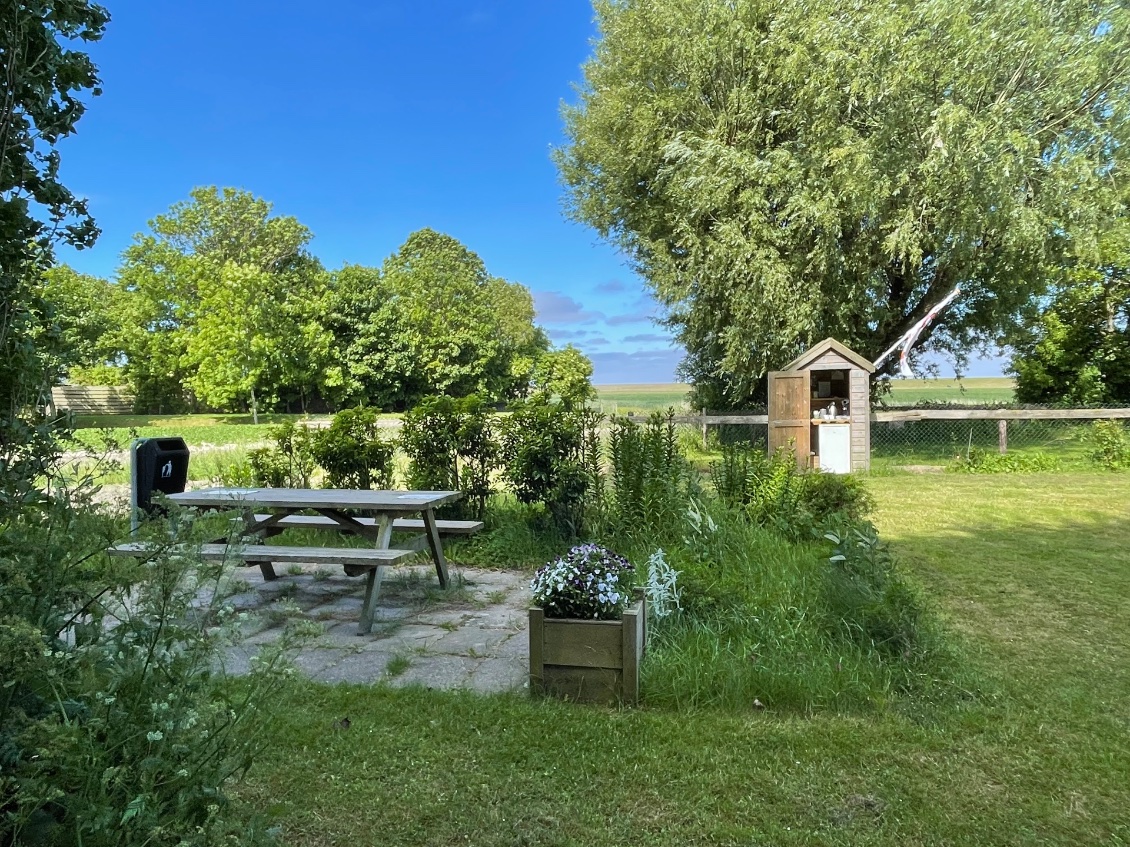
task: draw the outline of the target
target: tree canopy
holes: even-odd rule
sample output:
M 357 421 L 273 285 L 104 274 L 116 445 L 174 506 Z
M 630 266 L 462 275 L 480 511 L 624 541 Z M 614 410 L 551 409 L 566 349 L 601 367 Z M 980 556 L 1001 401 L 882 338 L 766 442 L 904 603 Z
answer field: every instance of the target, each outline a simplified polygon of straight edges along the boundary
M 339 403 L 364 402 L 383 407 L 406 408 L 434 393 L 455 396 L 479 395 L 495 402 L 525 393 L 536 360 L 549 346 L 543 332 L 535 326 L 532 296 L 526 287 L 490 275 L 480 257 L 451 236 L 425 229 L 415 232 L 377 269 L 349 266 L 331 274 L 326 317 L 335 352 L 323 375 L 324 394 Z
M 1032 403 L 1065 403 L 1073 405 L 1130 404 L 1130 218 L 1101 237 L 1098 263 L 1065 269 L 1054 278 L 1052 296 L 1037 304 L 1037 314 L 1008 336 L 1013 352 L 1010 369 L 1015 376 L 1017 400 Z
M 564 110 L 568 143 L 555 153 L 572 215 L 624 249 L 653 288 L 689 353 L 682 370 L 716 406 L 747 401 L 763 374 L 829 334 L 874 359 L 958 283 L 964 292 L 956 305 L 922 334 L 920 349 L 947 351 L 959 359 L 974 345 L 995 340 L 1045 286 L 1045 268 L 1093 252 L 1125 178 L 1130 40 L 1130 12 L 1125 5 L 1093 2 L 931 0 L 899 4 L 845 4 L 823 0 L 596 0 L 601 36 L 587 64 L 578 102 Z
M 49 305 L 42 295 L 41 273 L 51 262 L 54 244 L 61 241 L 79 248 L 91 246 L 99 233 L 85 206 L 60 180 L 60 157 L 56 144 L 74 131 L 85 110 L 83 96 L 100 94 L 98 72 L 87 54 L 72 48 L 72 41 L 91 42 L 99 40 L 110 17 L 102 6 L 78 0 L 62 4 L 29 0 L 0 5 L 0 89 L 4 101 L 0 113 L 0 499 L 11 502 L 15 488 L 33 485 L 52 443 L 49 429 L 35 426 L 26 416 L 58 367 L 47 354 L 56 337 Z
M 260 404 L 320 401 L 336 409 L 358 404 L 401 410 L 432 394 L 477 395 L 493 403 L 527 394 L 538 359 L 550 349 L 545 333 L 534 325 L 533 299 L 527 287 L 490 275 L 480 257 L 452 237 L 426 229 L 414 233 L 377 269 L 352 264 L 328 273 L 306 250 L 312 234 L 294 218 L 272 216 L 270 203 L 237 189 L 200 188 L 154 221 L 126 252 L 116 285 L 88 278 L 88 295 L 97 296 L 109 284 L 125 317 L 116 336 L 139 407 L 155 411 L 178 411 L 191 403 L 227 410 L 247 403 L 255 415 Z M 67 268 L 60 279 L 85 280 Z
M 237 399 L 247 399 L 254 415 L 263 396 L 274 400 L 292 384 L 314 381 L 314 365 L 308 354 L 318 334 L 306 325 L 311 301 L 317 299 L 322 267 L 306 250 L 312 233 L 293 217 L 273 216 L 271 204 L 242 190 L 208 187 L 194 189 L 189 200 L 178 203 L 150 222 L 150 233 L 138 235 L 126 252 L 118 275 L 129 317 L 123 337 L 127 374 L 141 403 L 174 411 L 190 387 L 205 404 L 227 408 Z

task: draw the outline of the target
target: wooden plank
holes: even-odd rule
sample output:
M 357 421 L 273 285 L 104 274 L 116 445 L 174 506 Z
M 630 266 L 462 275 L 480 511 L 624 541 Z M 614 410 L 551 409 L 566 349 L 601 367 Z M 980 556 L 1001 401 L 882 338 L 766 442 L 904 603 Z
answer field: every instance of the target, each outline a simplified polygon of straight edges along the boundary
M 449 580 L 446 560 L 433 511 L 429 508 L 423 511 L 423 520 L 425 527 L 424 535 L 435 565 L 438 579 L 441 587 L 446 588 Z
M 1130 419 L 1130 409 L 1078 409 L 1072 410 L 1052 409 L 1015 410 L 999 409 L 972 409 L 909 410 L 901 411 L 876 411 L 869 414 L 868 419 L 872 422 L 900 422 L 922 420 L 1079 420 Z M 675 416 L 675 422 L 710 426 L 724 424 L 747 425 L 768 424 L 767 414 L 744 414 L 693 416 Z
M 556 619 L 544 619 L 543 660 L 546 665 L 563 665 L 583 667 L 623 668 L 623 638 L 619 621 L 587 621 Z
M 870 419 L 874 422 L 897 422 L 927 420 L 1073 420 L 1130 419 L 1130 407 L 1117 409 L 1027 409 L 1023 410 L 1009 409 L 953 409 L 886 411 L 873 412 Z
M 233 508 L 243 504 L 249 504 L 282 509 L 339 509 L 343 510 L 420 513 L 426 509 L 435 508 L 461 499 L 464 493 L 457 491 L 406 491 L 331 489 L 250 488 L 221 488 L 197 489 L 171 495 L 169 499 L 181 505 L 199 508 Z
M 271 526 L 276 527 L 292 527 L 322 529 L 342 529 L 340 525 L 331 518 L 321 515 L 285 515 Z M 481 521 L 437 520 L 436 525 L 441 535 L 471 535 L 483 529 L 485 524 Z M 392 523 L 392 531 L 399 532 L 423 531 L 425 527 L 423 519 L 396 518 Z M 369 517 L 358 517 L 354 519 L 361 525 L 370 527 L 375 525 L 376 519 Z M 257 514 L 253 517 L 257 523 L 268 520 L 271 516 L 267 514 Z
M 383 567 L 372 567 L 367 574 L 363 602 L 358 631 L 359 636 L 370 634 L 375 618 Z
M 622 698 L 625 703 L 636 704 L 639 699 L 639 671 L 645 639 L 646 604 L 638 602 L 624 612 L 622 620 L 623 643 L 622 652 L 623 657 Z
M 531 692 L 541 693 L 544 689 L 543 669 L 544 661 L 544 610 L 536 607 L 531 607 L 528 612 L 529 630 L 529 682 Z
M 769 392 L 768 451 L 771 456 L 781 447 L 790 447 L 794 452 L 798 466 L 802 468 L 807 466 L 811 447 L 810 375 L 808 371 L 770 372 L 768 386 Z
M 543 670 L 542 689 L 545 693 L 579 702 L 606 704 L 614 704 L 620 700 L 621 671 L 608 668 L 578 667 L 546 665 Z
M 141 557 L 152 556 L 166 550 L 179 555 L 199 555 L 202 559 L 215 561 L 240 560 L 252 563 L 263 561 L 290 563 L 332 564 L 363 566 L 390 565 L 398 563 L 414 555 L 414 551 L 398 549 L 306 547 L 267 545 L 230 545 L 224 544 L 180 545 L 170 548 L 144 542 L 132 542 L 112 546 L 106 550 L 110 555 Z

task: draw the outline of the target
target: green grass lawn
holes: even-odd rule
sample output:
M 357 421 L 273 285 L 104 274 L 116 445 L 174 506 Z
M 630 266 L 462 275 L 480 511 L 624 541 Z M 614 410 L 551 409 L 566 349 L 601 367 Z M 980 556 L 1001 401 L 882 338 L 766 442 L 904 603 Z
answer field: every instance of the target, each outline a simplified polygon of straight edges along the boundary
M 1127 844 L 1130 835 L 1130 620 L 1127 616 L 1130 476 L 1091 473 L 985 477 L 892 475 L 869 480 L 879 502 L 877 524 L 946 622 L 965 668 L 953 689 L 882 703 L 861 714 L 759 710 L 606 710 L 507 696 L 297 683 L 282 703 L 269 747 L 240 790 L 242 801 L 277 812 L 286 844 L 586 845 L 591 844 L 940 845 Z

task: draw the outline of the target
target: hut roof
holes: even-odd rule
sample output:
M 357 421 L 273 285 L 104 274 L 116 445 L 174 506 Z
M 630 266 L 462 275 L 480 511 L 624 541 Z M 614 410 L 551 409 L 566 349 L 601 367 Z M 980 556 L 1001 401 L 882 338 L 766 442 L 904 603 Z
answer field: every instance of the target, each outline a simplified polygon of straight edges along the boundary
M 873 373 L 876 369 L 874 365 L 863 357 L 835 339 L 829 337 L 810 348 L 787 365 L 783 370 L 792 371 L 803 369 L 828 352 L 833 352 L 857 367 L 869 373 Z

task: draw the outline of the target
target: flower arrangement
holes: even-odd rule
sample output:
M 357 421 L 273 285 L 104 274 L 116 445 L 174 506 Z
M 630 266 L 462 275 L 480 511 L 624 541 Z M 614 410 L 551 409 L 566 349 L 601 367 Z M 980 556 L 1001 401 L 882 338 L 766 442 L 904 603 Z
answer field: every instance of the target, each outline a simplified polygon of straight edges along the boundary
M 564 556 L 541 567 L 531 582 L 533 603 L 544 610 L 546 617 L 609 620 L 619 619 L 631 600 L 635 574 L 633 565 L 624 558 L 599 545 L 585 544 L 574 547 Z

